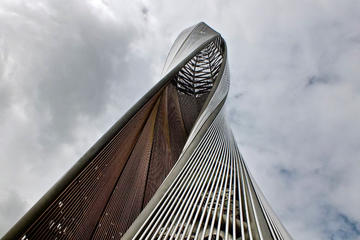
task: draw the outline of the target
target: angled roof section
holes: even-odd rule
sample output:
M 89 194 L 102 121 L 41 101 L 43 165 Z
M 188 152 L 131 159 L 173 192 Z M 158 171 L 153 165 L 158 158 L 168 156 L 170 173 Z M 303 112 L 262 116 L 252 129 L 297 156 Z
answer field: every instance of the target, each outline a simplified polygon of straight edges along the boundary
M 162 75 L 165 76 L 174 70 L 176 71 L 179 67 L 181 67 L 192 57 L 210 41 L 217 37 L 220 37 L 220 34 L 215 31 L 206 24 L 203 21 L 198 24 L 188 28 L 181 32 L 177 38 L 172 46 L 165 62 L 163 70 Z

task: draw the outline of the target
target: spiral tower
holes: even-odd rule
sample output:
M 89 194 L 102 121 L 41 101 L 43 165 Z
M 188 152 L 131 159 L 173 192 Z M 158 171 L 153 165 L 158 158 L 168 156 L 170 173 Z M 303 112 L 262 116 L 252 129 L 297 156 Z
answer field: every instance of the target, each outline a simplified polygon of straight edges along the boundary
M 58 240 L 73 239 L 79 240 L 96 239 L 134 239 L 138 240 L 153 239 L 170 239 L 287 240 L 292 238 L 275 215 L 250 173 L 240 153 L 226 119 L 224 108 L 230 84 L 226 44 L 222 36 L 203 22 L 185 30 L 178 36 L 169 53 L 164 67 L 161 80 L 145 95 L 89 149 L 87 153 L 65 174 L 3 238 L 4 240 L 13 239 L 29 240 L 54 239 Z

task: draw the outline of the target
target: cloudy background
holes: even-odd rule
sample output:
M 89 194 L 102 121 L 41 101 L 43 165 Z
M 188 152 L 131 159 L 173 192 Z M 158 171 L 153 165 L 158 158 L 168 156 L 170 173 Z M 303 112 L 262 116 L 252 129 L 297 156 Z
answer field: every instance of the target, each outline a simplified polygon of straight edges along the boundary
M 122 114 L 159 80 L 161 70 L 170 46 L 181 30 L 203 20 L 221 33 L 227 42 L 232 82 L 227 106 L 228 116 L 240 148 L 251 171 L 271 204 L 294 239 L 360 239 L 360 1 L 303 0 L 299 1 L 278 0 L 204 1 L 185 0 L 181 1 L 126 1 L 94 0 L 81 1 L 41 0 L 0 0 L 0 237 L 75 163 L 75 162 Z

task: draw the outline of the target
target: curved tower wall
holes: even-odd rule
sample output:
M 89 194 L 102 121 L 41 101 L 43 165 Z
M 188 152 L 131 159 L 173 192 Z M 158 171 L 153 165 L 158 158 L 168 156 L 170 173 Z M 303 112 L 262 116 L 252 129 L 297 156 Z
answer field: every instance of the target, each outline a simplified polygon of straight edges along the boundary
M 220 42 L 222 59 L 219 71 L 200 113 L 193 126 L 178 161 L 153 198 L 125 234 L 123 239 L 255 239 L 292 239 L 274 213 L 249 172 L 237 146 L 225 115 L 226 98 L 229 90 L 230 80 L 226 44 L 219 34 L 202 22 L 194 27 L 185 30 L 176 40 L 165 65 L 165 72 L 171 72 L 171 63 L 178 63 L 195 52 L 199 54 L 214 42 Z M 209 69 L 214 65 L 210 64 Z M 183 89 L 178 89 L 181 93 Z M 199 70 L 207 72 L 203 69 Z

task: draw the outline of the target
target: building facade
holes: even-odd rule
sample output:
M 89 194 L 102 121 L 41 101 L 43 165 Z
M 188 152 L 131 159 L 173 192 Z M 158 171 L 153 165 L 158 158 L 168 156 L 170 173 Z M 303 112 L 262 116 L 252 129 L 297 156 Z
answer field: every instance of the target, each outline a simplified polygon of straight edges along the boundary
M 162 79 L 109 130 L 64 176 L 3 238 L 27 240 L 38 239 L 198 239 L 286 240 L 291 238 L 268 204 L 250 173 L 239 151 L 224 113 L 224 107 L 230 84 L 226 44 L 221 35 L 202 22 L 185 30 L 178 36 L 169 53 L 163 70 Z

